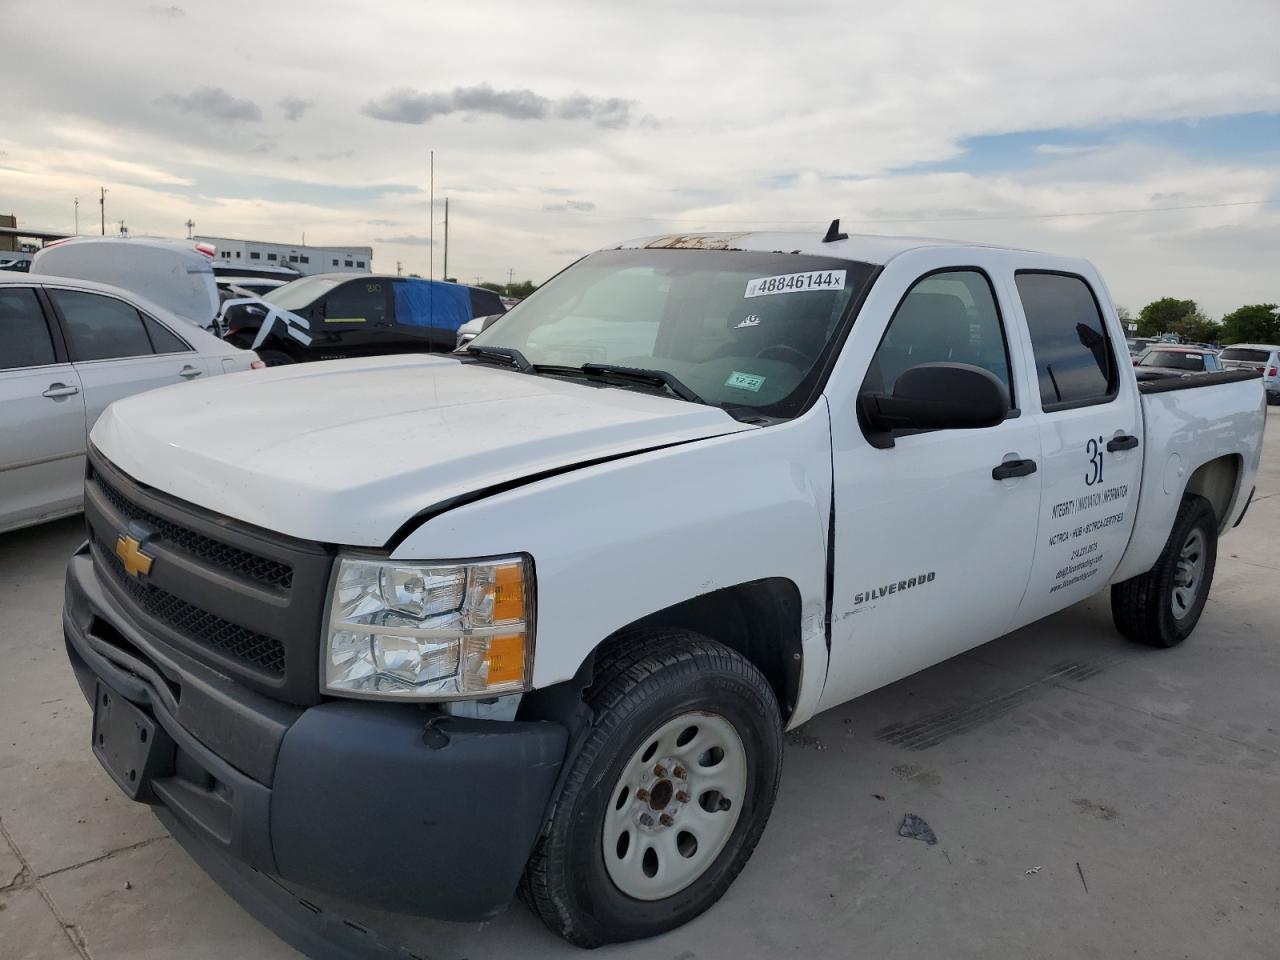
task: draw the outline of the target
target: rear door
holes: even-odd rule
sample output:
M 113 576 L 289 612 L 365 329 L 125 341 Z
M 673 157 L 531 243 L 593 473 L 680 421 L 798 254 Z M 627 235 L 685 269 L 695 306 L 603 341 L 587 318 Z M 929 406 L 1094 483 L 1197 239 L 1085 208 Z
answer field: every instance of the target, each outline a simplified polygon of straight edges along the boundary
M 34 287 L 0 286 L 0 438 L 0 531 L 75 509 L 82 499 L 86 426 L 84 397 L 76 370 L 68 360 L 55 326 L 50 324 Z
M 1023 318 L 1036 373 L 1037 390 L 1028 400 L 1027 419 L 1037 425 L 1040 435 L 1042 488 L 1038 535 L 1032 572 L 1016 621 L 1020 625 L 1040 618 L 1101 590 L 1119 564 L 1131 533 L 1140 483 L 1143 427 L 1135 377 L 1121 374 L 1126 351 L 1110 302 L 1095 275 L 1023 268 L 1007 278 Z
M 87 423 L 90 430 L 104 409 L 114 400 L 143 391 L 208 376 L 206 360 L 180 337 L 158 321 L 141 313 L 128 301 L 100 292 L 49 287 L 47 291 L 56 311 L 70 354 L 83 388 Z
M 400 352 L 394 313 L 390 299 L 390 284 L 386 280 L 365 278 L 344 282 L 328 293 L 313 310 L 311 351 L 319 354 L 318 360 L 330 356 L 364 356 Z

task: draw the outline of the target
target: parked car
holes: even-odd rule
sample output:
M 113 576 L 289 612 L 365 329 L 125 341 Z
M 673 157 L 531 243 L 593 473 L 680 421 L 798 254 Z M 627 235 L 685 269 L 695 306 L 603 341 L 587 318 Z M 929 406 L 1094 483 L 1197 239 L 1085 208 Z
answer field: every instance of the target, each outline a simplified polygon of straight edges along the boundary
M 1218 538 L 1241 520 L 1254 488 L 1266 413 L 1253 370 L 1138 383 L 1108 291 L 1090 263 L 1046 254 L 918 239 L 845 237 L 834 223 L 825 237 L 791 234 L 680 235 L 635 241 L 582 258 L 471 342 L 465 355 L 364 358 L 286 370 L 116 403 L 95 426 L 86 492 L 89 539 L 69 562 L 64 622 L 71 665 L 93 709 L 93 753 L 128 796 L 152 804 L 177 838 L 258 916 L 307 925 L 315 945 L 342 929 L 340 907 L 313 908 L 269 878 L 384 908 L 457 920 L 493 917 L 523 882 L 524 899 L 551 929 L 582 947 L 654 935 L 693 919 L 720 898 L 747 862 L 769 818 L 781 775 L 784 733 L 827 709 L 1078 602 L 1110 585 L 1113 620 L 1126 638 L 1161 648 L 1183 643 L 1197 625 L 1213 579 Z
M 85 237 L 58 240 L 47 245 L 34 256 L 33 273 L 108 284 L 138 296 L 203 329 L 211 330 L 220 302 L 207 245 L 185 240 L 149 237 Z
M 1280 346 L 1272 344 L 1234 344 L 1223 349 L 1219 356 L 1223 368 L 1231 370 L 1253 370 L 1262 374 L 1264 387 L 1269 402 L 1273 404 L 1280 403 Z
M 461 350 L 480 333 L 505 314 L 493 314 L 486 316 L 478 316 L 461 325 L 458 329 L 455 350 Z
M 0 271 L 7 271 L 23 273 L 29 272 L 31 268 L 31 259 L 30 255 L 24 254 L 6 256 L 0 258 Z
M 0 533 L 80 511 L 88 433 L 106 406 L 119 398 L 164 386 L 252 368 L 258 357 L 222 341 L 160 307 L 112 286 L 56 277 L 0 274 L 0 438 Z M 164 403 L 149 396 L 146 404 Z
M 233 275 L 219 276 L 215 275 L 216 282 L 221 297 L 225 300 L 234 297 L 259 297 L 280 287 L 291 281 L 280 279 L 273 279 L 250 276 L 239 276 Z
M 303 277 L 263 294 L 259 300 L 226 300 L 220 315 L 229 341 L 258 350 L 269 367 L 303 361 L 412 352 L 444 352 L 456 349 L 458 327 L 477 316 L 505 313 L 498 295 L 489 290 L 447 282 L 369 274 L 333 273 Z
M 1147 348 L 1157 341 L 1153 338 L 1128 338 L 1126 342 L 1130 356 L 1136 361 Z
M 1169 377 L 1221 372 L 1223 368 L 1216 353 L 1203 347 L 1177 345 L 1160 343 L 1147 349 L 1135 363 L 1135 373 L 1140 381 L 1151 380 Z

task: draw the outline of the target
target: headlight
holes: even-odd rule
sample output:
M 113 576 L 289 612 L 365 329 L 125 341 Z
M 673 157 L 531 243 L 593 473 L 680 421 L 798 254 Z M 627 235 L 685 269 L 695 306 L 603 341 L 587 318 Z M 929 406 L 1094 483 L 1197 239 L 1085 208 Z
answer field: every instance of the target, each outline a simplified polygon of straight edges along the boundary
M 405 563 L 345 558 L 340 561 L 330 605 L 324 660 L 324 691 L 333 694 L 425 700 L 461 699 L 525 690 L 531 681 L 533 568 L 527 558 L 511 558 L 454 564 Z

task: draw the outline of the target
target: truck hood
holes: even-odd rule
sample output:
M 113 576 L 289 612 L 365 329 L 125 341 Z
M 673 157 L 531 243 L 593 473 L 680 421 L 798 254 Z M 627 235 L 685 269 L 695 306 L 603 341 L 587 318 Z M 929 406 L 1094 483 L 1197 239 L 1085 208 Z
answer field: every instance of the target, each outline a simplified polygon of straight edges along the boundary
M 92 443 L 110 461 L 137 480 L 174 497 L 251 524 L 299 538 L 350 545 L 382 546 L 414 515 L 450 499 L 543 473 L 657 447 L 752 429 L 721 410 L 655 394 L 540 377 L 448 358 L 418 355 L 312 363 L 217 377 L 205 382 L 165 388 L 117 401 L 101 415 L 91 434 Z

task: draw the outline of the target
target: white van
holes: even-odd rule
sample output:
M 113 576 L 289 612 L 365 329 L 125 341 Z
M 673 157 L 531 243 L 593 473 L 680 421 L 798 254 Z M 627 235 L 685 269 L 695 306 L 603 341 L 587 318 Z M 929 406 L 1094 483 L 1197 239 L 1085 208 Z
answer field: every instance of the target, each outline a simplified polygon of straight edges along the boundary
M 206 330 L 213 327 L 220 303 L 212 265 L 211 248 L 191 241 L 146 237 L 76 237 L 51 243 L 35 255 L 30 270 L 34 273 L 109 284 L 143 297 Z

